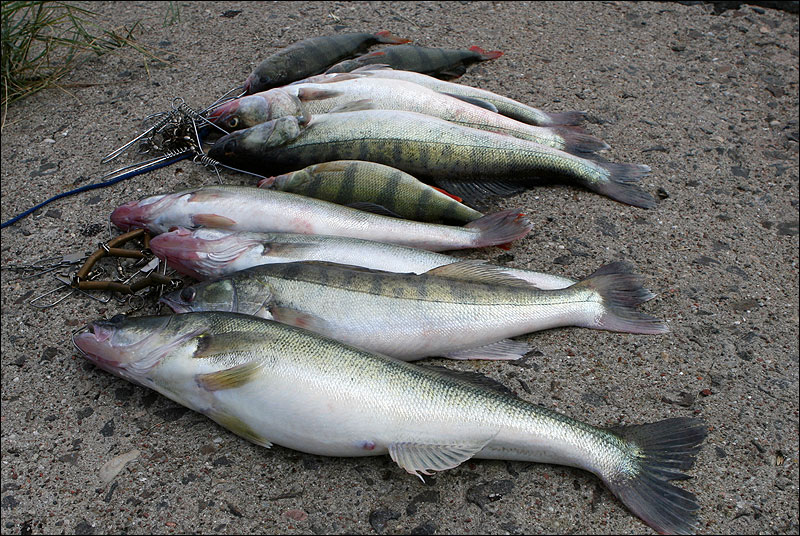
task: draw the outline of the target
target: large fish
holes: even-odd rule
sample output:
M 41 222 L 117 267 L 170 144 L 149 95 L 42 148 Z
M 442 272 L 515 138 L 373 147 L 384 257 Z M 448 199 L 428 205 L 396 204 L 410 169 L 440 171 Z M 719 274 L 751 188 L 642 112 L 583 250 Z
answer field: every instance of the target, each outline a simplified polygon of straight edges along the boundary
M 610 428 L 598 428 L 492 388 L 467 381 L 445 371 L 431 369 L 360 350 L 303 330 L 253 317 L 229 313 L 198 313 L 167 316 L 128 318 L 121 316 L 93 323 L 72 339 L 86 358 L 104 370 L 158 392 L 176 402 L 201 413 L 249 441 L 267 448 L 274 444 L 317 455 L 358 457 L 388 454 L 404 470 L 416 476 L 451 469 L 472 458 L 504 459 L 566 465 L 583 469 L 596 474 L 630 510 L 658 532 L 682 534 L 696 530 L 698 504 L 694 494 L 668 481 L 690 478 L 683 472 L 691 467 L 708 430 L 698 419 L 674 418 L 649 424 Z
M 449 121 L 460 125 L 517 137 L 573 153 L 589 153 L 609 148 L 606 143 L 573 127 L 540 127 L 519 121 L 411 82 L 345 74 L 330 78 L 327 82 L 295 84 L 244 97 L 228 102 L 217 108 L 210 114 L 209 119 L 229 131 L 240 130 L 284 116 L 300 116 L 305 110 L 312 115 L 328 113 L 340 108 L 349 102 L 368 99 L 372 107 L 376 109 L 417 112 Z M 298 98 L 292 100 L 286 93 Z
M 256 266 L 217 280 L 203 282 L 166 295 L 162 300 L 176 312 L 219 310 L 255 315 L 304 328 L 358 347 L 408 361 L 436 355 L 456 359 L 518 359 L 530 350 L 529 344 L 508 338 L 555 327 L 576 326 L 633 333 L 654 334 L 667 332 L 667 327 L 655 318 L 637 311 L 635 307 L 652 296 L 620 262 L 607 265 L 584 280 L 566 289 L 543 291 L 510 276 L 500 268 L 477 261 L 465 261 L 436 268 L 421 275 L 377 271 L 331 263 L 299 262 Z
M 167 261 L 171 267 L 182 273 L 200 280 L 219 278 L 244 269 L 264 264 L 303 261 L 321 261 L 365 267 L 371 269 L 402 273 L 407 272 L 420 274 L 441 266 L 462 261 L 463 259 L 425 250 L 380 242 L 343 237 L 285 233 L 257 233 L 239 232 L 210 228 L 200 228 L 193 231 L 181 228 L 155 236 L 150 241 L 150 248 L 156 256 Z M 505 267 L 499 267 L 506 273 L 544 290 L 565 288 L 577 282 L 569 278 L 528 270 Z
M 334 65 L 328 69 L 325 73 L 344 73 L 370 64 L 384 64 L 396 69 L 418 72 L 446 78 L 457 78 L 465 73 L 467 66 L 477 62 L 495 59 L 503 55 L 501 51 L 486 51 L 477 46 L 473 46 L 468 49 L 452 49 L 423 47 L 411 45 L 402 45 L 397 47 L 381 49 Z
M 467 127 L 418 113 L 389 110 L 361 110 L 300 117 L 284 117 L 223 136 L 209 150 L 210 158 L 238 167 L 245 166 L 263 173 L 265 169 L 295 170 L 312 164 L 345 159 L 372 161 L 400 169 L 422 180 L 430 181 L 471 203 L 480 203 L 486 195 L 516 193 L 536 184 L 544 176 L 570 179 L 592 190 L 624 203 L 646 208 L 656 206 L 653 197 L 634 183 L 651 170 L 647 165 L 623 164 L 591 161 L 556 149 L 514 137 Z
M 386 31 L 374 33 L 353 33 L 330 36 L 322 36 L 302 40 L 280 50 L 260 63 L 247 79 L 244 86 L 246 94 L 256 93 L 274 87 L 280 86 L 321 72 L 333 64 L 358 53 L 375 43 L 407 43 L 411 40 L 399 38 Z
M 316 198 L 377 213 L 430 223 L 464 224 L 483 217 L 482 213 L 464 205 L 452 196 L 422 182 L 402 171 L 378 163 L 352 160 L 342 160 L 313 165 L 300 170 L 261 180 L 257 186 L 261 188 L 270 188 Z
M 485 90 L 442 80 L 416 72 L 390 69 L 385 66 L 371 65 L 352 72 L 361 75 L 413 82 L 433 90 L 472 102 L 494 110 L 501 114 L 529 124 L 544 126 L 559 125 L 577 125 L 584 119 L 585 112 L 576 111 L 557 113 L 546 112 L 507 97 Z M 312 78 L 307 81 L 324 81 L 331 75 L 320 75 Z
M 482 217 L 462 227 L 415 222 L 371 213 L 295 194 L 245 186 L 222 185 L 201 187 L 170 194 L 153 196 L 119 206 L 111 215 L 111 221 L 121 229 L 145 228 L 156 234 L 164 232 L 173 227 L 197 228 L 201 226 L 253 232 L 282 232 L 342 236 L 387 242 L 437 251 L 472 248 L 504 244 L 525 236 L 531 228 L 531 223 L 517 209 L 509 209 Z

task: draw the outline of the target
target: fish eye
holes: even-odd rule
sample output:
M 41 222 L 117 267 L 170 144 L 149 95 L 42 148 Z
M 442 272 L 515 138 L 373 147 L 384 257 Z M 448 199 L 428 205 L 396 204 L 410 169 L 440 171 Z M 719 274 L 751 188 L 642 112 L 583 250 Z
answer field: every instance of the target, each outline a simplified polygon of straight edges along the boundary
M 196 294 L 196 290 L 192 287 L 186 287 L 181 291 L 180 296 L 183 301 L 191 303 L 195 298 Z
M 232 140 L 227 141 L 224 146 L 224 151 L 226 155 L 235 155 L 237 148 L 237 144 L 236 140 L 230 139 Z
M 123 322 L 126 318 L 127 317 L 123 314 L 117 314 L 108 321 L 111 323 L 118 323 Z
M 233 117 L 229 120 L 228 124 L 230 128 L 235 128 L 239 125 L 239 121 L 238 117 Z

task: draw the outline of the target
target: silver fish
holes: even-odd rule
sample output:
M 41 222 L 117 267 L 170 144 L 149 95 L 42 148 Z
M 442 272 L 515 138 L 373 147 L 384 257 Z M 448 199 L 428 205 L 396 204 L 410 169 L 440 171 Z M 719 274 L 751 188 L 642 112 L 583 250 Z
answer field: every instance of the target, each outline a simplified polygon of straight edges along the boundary
M 358 266 L 378 270 L 403 273 L 408 272 L 420 274 L 441 266 L 462 261 L 463 259 L 420 249 L 373 241 L 343 237 L 286 233 L 252 233 L 210 228 L 201 228 L 191 231 L 184 228 L 179 228 L 153 237 L 150 242 L 150 248 L 158 257 L 167 261 L 170 266 L 182 273 L 200 280 L 218 278 L 248 268 L 264 264 L 300 261 L 321 261 Z M 534 271 L 507 267 L 500 267 L 509 275 L 527 282 L 540 289 L 560 289 L 574 285 L 576 281 L 568 278 Z
M 166 195 L 158 195 L 127 203 L 117 208 L 111 215 L 111 221 L 121 229 L 145 228 L 157 234 L 178 226 L 193 228 L 202 226 L 241 231 L 264 232 L 286 232 L 341 236 L 376 240 L 437 251 L 480 247 L 504 244 L 524 236 L 531 230 L 531 223 L 516 209 L 506 210 L 485 216 L 462 227 L 415 222 L 366 212 L 324 201 L 290 193 L 243 186 L 224 185 L 203 187 Z
M 694 494 L 668 481 L 690 478 L 682 472 L 690 468 L 708 431 L 700 419 L 674 418 L 650 424 L 605 429 L 593 426 L 505 393 L 441 372 L 353 348 L 303 330 L 248 316 L 229 313 L 193 313 L 181 315 L 114 319 L 95 322 L 72 339 L 84 356 L 99 367 L 128 380 L 150 388 L 187 407 L 204 414 L 249 441 L 268 448 L 274 444 L 317 455 L 362 457 L 388 454 L 403 470 L 418 476 L 453 468 L 472 458 L 502 459 L 568 465 L 595 473 L 628 508 L 658 532 L 684 534 L 696 530 L 698 504 Z
M 435 355 L 455 359 L 519 359 L 532 349 L 527 343 L 509 338 L 553 327 L 575 326 L 632 333 L 657 334 L 667 332 L 667 326 L 655 318 L 637 311 L 635 307 L 653 296 L 622 263 L 613 263 L 601 268 L 584 280 L 566 289 L 543 291 L 508 275 L 500 268 L 477 261 L 462 261 L 437 268 L 420 275 L 377 271 L 332 263 L 306 262 L 267 264 L 247 269 L 218 280 L 202 282 L 164 296 L 161 300 L 176 312 L 217 310 L 250 314 L 301 327 L 361 348 L 409 361 Z

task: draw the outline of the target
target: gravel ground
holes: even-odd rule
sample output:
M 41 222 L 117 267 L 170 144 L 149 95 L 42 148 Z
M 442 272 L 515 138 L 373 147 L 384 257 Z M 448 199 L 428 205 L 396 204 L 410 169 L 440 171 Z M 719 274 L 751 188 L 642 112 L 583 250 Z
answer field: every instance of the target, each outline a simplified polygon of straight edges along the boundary
M 552 111 L 588 110 L 587 130 L 611 143 L 610 160 L 650 164 L 654 171 L 642 183 L 659 201 L 655 210 L 631 208 L 575 186 L 551 185 L 493 203 L 493 208 L 523 206 L 535 224 L 534 231 L 507 252 L 494 247 L 461 255 L 578 278 L 613 260 L 631 261 L 657 295 L 644 309 L 667 320 L 672 332 L 659 337 L 574 329 L 549 330 L 525 338 L 537 349 L 521 362 L 432 362 L 491 375 L 526 399 L 597 425 L 648 422 L 678 416 L 698 416 L 706 420 L 710 434 L 685 486 L 698 495 L 701 533 L 798 533 L 798 16 L 745 5 L 716 15 L 710 6 L 669 3 L 348 3 L 342 2 L 250 3 L 179 2 L 180 20 L 169 26 L 167 4 L 128 2 L 93 4 L 105 20 L 145 26 L 140 40 L 171 63 L 146 65 L 134 52 L 96 58 L 78 69 L 63 90 L 52 89 L 9 107 L 2 134 L 2 220 L 58 192 L 95 181 L 106 170 L 99 158 L 139 132 L 139 121 L 179 97 L 202 107 L 242 81 L 259 61 L 275 50 L 306 37 L 340 32 L 389 30 L 420 45 L 504 50 L 504 57 L 474 67 L 461 80 Z M 315 457 L 279 447 L 262 449 L 163 397 L 105 373 L 76 355 L 69 333 L 91 320 L 130 310 L 131 305 L 73 296 L 46 310 L 25 303 L 56 284 L 49 276 L 26 279 L 8 268 L 2 271 L 2 533 L 495 533 L 652 533 L 591 474 L 560 466 L 475 460 L 421 483 L 384 457 L 353 459 Z M 196 165 L 182 163 L 108 187 L 61 200 L 2 231 L 2 266 L 30 262 L 43 257 L 91 250 L 109 237 L 108 216 L 117 205 L 144 195 L 215 182 L 214 176 Z M 114 478 L 100 469 L 118 455 L 129 461 Z M 245 176 L 228 173 L 225 181 L 251 184 Z M 153 299 L 141 311 L 155 311 Z

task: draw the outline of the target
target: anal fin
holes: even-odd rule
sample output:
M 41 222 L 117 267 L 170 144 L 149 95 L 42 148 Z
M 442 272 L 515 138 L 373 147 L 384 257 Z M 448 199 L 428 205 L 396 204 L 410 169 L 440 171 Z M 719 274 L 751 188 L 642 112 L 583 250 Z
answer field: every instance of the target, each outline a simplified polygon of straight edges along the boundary
M 456 467 L 482 450 L 496 434 L 483 440 L 476 440 L 440 444 L 416 442 L 398 442 L 390 444 L 388 449 L 391 457 L 399 466 L 408 472 L 422 478 L 422 474 L 429 475 L 436 471 L 442 471 Z
M 217 410 L 212 409 L 203 412 L 210 418 L 225 428 L 250 441 L 260 446 L 271 449 L 272 443 L 261 436 L 246 423 L 239 418 Z
M 463 360 L 473 360 L 477 359 L 488 360 L 515 360 L 521 358 L 532 349 L 527 343 L 516 341 L 509 339 L 505 339 L 500 341 L 480 347 L 466 349 L 442 355 L 450 359 Z

